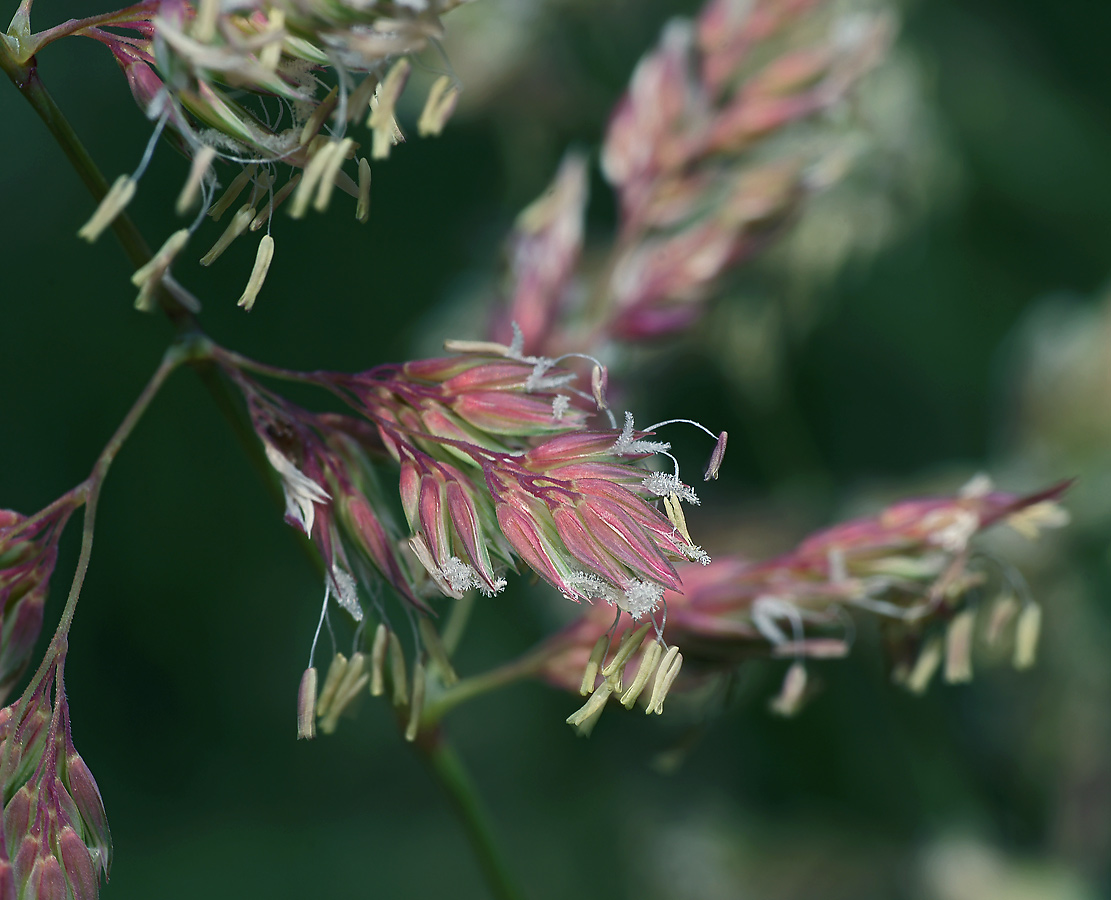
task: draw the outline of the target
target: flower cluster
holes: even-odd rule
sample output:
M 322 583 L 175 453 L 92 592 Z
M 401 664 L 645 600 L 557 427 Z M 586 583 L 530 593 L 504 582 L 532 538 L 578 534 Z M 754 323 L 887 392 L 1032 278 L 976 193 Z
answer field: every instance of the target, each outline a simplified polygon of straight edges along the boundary
M 364 618 L 357 587 L 362 581 L 368 596 L 378 597 L 362 563 L 370 563 L 404 601 L 405 615 L 417 618 L 421 652 L 439 656 L 430 623 L 430 599 L 437 594 L 460 600 L 471 588 L 489 596 L 505 588 L 505 572 L 522 562 L 571 600 L 603 603 L 637 619 L 655 621 L 665 592 L 682 590 L 677 563 L 710 561 L 689 535 L 680 504 L 699 502 L 694 490 L 674 471 L 652 471 L 640 465 L 654 454 L 668 455 L 669 444 L 651 439 L 651 429 L 637 430 L 629 413 L 622 428 L 587 430 L 590 415 L 605 411 L 603 370 L 595 368 L 592 394 L 575 388 L 576 375 L 557 360 L 523 355 L 520 339 L 511 345 L 461 344 L 455 356 L 378 367 L 358 374 L 321 372 L 298 375 L 341 396 L 361 417 L 313 413 L 290 404 L 244 375 L 237 362 L 228 358 L 226 369 L 245 394 L 254 427 L 283 486 L 289 521 L 314 540 L 326 563 L 326 591 L 359 622 Z M 378 483 L 378 472 L 389 462 L 396 466 L 400 505 L 410 532 L 403 540 Z M 716 475 L 726 437 L 721 435 L 710 467 Z M 388 613 L 376 598 L 376 617 L 387 623 Z
M 1059 485 L 1028 496 L 997 492 L 978 479 L 957 497 L 908 500 L 885 509 L 877 516 L 850 521 L 814 534 L 789 553 L 757 564 L 723 556 L 701 571 L 687 567 L 682 570 L 684 592 L 665 595 L 667 614 L 662 641 L 680 645 L 699 677 L 729 671 L 743 660 L 762 656 L 795 659 L 772 709 L 785 714 L 795 712 L 805 695 L 807 680 L 802 659 L 840 657 L 849 651 L 851 629 L 845 611 L 870 614 L 882 624 L 894 679 L 917 693 L 924 690 L 941 664 L 949 683 L 971 679 L 971 658 L 978 627 L 985 644 L 998 645 L 1010 629 L 1015 667 L 1024 668 L 1033 662 L 1041 611 L 1012 566 L 975 551 L 973 537 L 1000 522 L 1033 539 L 1041 528 L 1063 525 L 1068 517 L 1056 503 L 1068 485 Z M 540 652 L 543 678 L 564 689 L 588 694 L 602 687 L 606 697 L 620 689 L 621 678 L 643 686 L 650 673 L 660 679 L 660 657 L 650 644 L 640 657 L 634 655 L 644 637 L 633 622 L 592 611 L 552 638 Z M 604 700 L 571 717 L 579 725 L 601 712 Z M 638 695 L 626 691 L 621 700 L 629 707 Z M 705 678 L 687 678 L 689 688 Z
M 410 58 L 442 34 L 441 15 L 464 0 L 396 0 L 371 4 L 356 0 L 247 0 L 231 4 L 215 0 L 145 0 L 120 10 L 71 22 L 33 35 L 29 27 L 30 2 L 23 3 L 6 39 L 18 59 L 28 60 L 47 43 L 75 33 L 105 44 L 125 74 L 135 101 L 156 127 L 136 172 L 119 177 L 79 235 L 94 241 L 129 202 L 160 138 L 166 135 L 193 163 L 176 206 L 183 215 L 201 199 L 201 211 L 190 226 L 171 235 L 153 261 L 136 272 L 132 280 L 141 289 L 135 305 L 149 310 L 157 287 L 166 287 L 182 306 L 196 309 L 196 300 L 168 275 L 170 265 L 207 214 L 217 221 L 231 209 L 230 223 L 200 262 L 210 266 L 238 236 L 265 228 L 252 275 L 238 303 L 250 310 L 265 278 L 275 249 L 270 227 L 275 211 L 289 197 L 291 215 L 299 219 L 311 206 L 323 211 L 336 187 L 356 198 L 356 219 L 365 223 L 369 214 L 370 160 L 388 157 L 391 147 L 405 138 L 394 113 L 412 68 Z M 433 82 L 416 128 L 422 136 L 439 134 L 455 107 L 460 88 L 446 72 Z M 349 126 L 363 119 L 372 136 L 368 153 L 347 132 Z M 218 178 L 228 177 L 224 193 L 217 199 Z M 214 171 L 218 160 L 228 174 Z M 353 174 L 343 171 L 352 161 Z
M 44 606 L 57 556 L 58 541 L 74 506 L 62 503 L 30 519 L 10 510 L 0 510 L 0 702 L 4 701 L 26 668 L 42 628 Z
M 99 789 L 88 767 L 73 745 L 63 678 L 65 651 L 63 647 L 36 688 L 23 701 L 0 710 L 0 779 L 4 800 L 0 865 L 0 896 L 8 900 L 96 900 L 101 876 L 109 875 L 112 855 L 111 838 Z M 56 681 L 53 709 L 49 694 Z
M 586 195 L 582 161 L 573 156 L 565 162 L 547 195 L 523 213 L 509 245 L 513 274 L 508 313 L 495 332 L 504 339 L 509 320 L 521 323 L 530 352 L 586 351 L 611 338 L 634 341 L 681 331 L 698 318 L 722 273 L 764 247 L 780 233 L 810 195 L 834 182 L 844 168 L 844 148 L 828 122 L 806 134 L 804 127 L 844 101 L 862 77 L 884 58 L 893 30 L 885 16 L 849 15 L 824 0 L 710 0 L 694 22 L 674 19 L 665 30 L 658 47 L 642 59 L 612 115 L 602 153 L 603 172 L 618 194 L 621 218 L 615 249 L 584 303 L 576 303 L 573 279 L 581 245 Z

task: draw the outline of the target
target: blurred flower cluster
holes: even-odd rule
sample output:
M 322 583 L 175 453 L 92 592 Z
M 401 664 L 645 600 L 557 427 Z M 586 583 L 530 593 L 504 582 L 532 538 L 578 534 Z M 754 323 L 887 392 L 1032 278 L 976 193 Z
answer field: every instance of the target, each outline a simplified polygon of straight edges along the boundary
M 870 616 L 880 622 L 894 681 L 922 693 L 943 663 L 946 682 L 962 682 L 972 678 L 972 649 L 978 640 L 993 650 L 1010 643 L 1014 665 L 1024 669 L 1033 663 L 1041 617 L 1040 608 L 1011 564 L 976 550 L 974 537 L 1000 522 L 1033 540 L 1042 528 L 1062 526 L 1069 519 L 1057 503 L 1067 483 L 1025 496 L 995 491 L 982 479 L 976 479 L 957 497 L 907 500 L 887 508 L 874 517 L 852 520 L 812 535 L 791 552 L 759 563 L 723 555 L 704 569 L 682 567 L 683 591 L 665 594 L 666 616 L 661 641 L 681 646 L 690 665 L 678 686 L 691 690 L 713 676 L 731 672 L 745 659 L 768 657 L 794 659 L 772 708 L 785 716 L 798 710 L 808 691 L 804 659 L 841 657 L 848 653 L 854 631 L 848 612 Z M 595 609 L 549 640 L 539 652 L 542 678 L 566 690 L 605 696 L 622 691 L 621 681 L 643 682 L 638 670 L 659 666 L 658 652 L 650 645 L 639 657 L 635 655 L 645 635 L 632 622 Z M 573 724 L 590 726 L 603 704 L 593 703 L 585 723 L 572 716 Z M 620 698 L 630 708 L 638 695 L 627 690 Z
M 508 306 L 494 332 L 504 339 L 513 320 L 523 328 L 526 352 L 591 351 L 608 340 L 637 341 L 677 333 L 697 320 L 722 275 L 779 236 L 810 195 L 837 180 L 847 167 L 847 148 L 823 133 L 818 141 L 794 130 L 843 103 L 860 79 L 884 57 L 894 29 L 887 16 L 842 12 L 819 0 L 760 0 L 754 4 L 715 0 L 704 7 L 695 21 L 675 20 L 667 26 L 657 49 L 641 60 L 610 121 L 602 153 L 603 173 L 618 193 L 620 220 L 614 247 L 588 290 L 574 289 L 582 242 L 586 187 L 585 162 L 574 155 L 565 161 L 549 192 L 521 215 L 510 243 L 512 281 Z M 836 131 L 828 122 L 822 132 Z

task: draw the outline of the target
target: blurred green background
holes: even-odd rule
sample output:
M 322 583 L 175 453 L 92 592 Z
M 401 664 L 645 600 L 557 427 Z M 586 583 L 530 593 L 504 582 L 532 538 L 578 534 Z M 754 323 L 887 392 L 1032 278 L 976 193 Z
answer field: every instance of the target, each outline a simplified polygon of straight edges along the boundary
M 1111 687 L 1108 542 L 1111 501 L 1111 301 L 1101 291 L 1111 265 L 1111 7 L 1103 2 L 936 1 L 905 5 L 897 63 L 864 112 L 878 142 L 858 176 L 823 200 L 797 236 L 729 284 L 728 297 L 699 330 L 666 352 L 647 353 L 632 407 L 642 416 L 690 415 L 732 434 L 727 471 L 690 524 L 709 549 L 771 554 L 831 520 L 916 491 L 951 491 L 981 469 L 1010 491 L 1080 475 L 1069 500 L 1074 526 L 1034 550 L 1014 543 L 1002 549 L 1031 579 L 1046 616 L 1041 662 L 1032 673 L 984 670 L 969 687 L 936 687 L 919 700 L 891 686 L 867 630 L 849 661 L 814 665 L 825 691 L 795 721 L 776 720 L 765 709 L 783 671 L 771 664 L 744 671 L 738 705 L 706 723 L 679 713 L 656 720 L 610 712 L 587 742 L 562 723 L 577 703 L 539 684 L 523 684 L 459 709 L 447 726 L 485 794 L 509 856 L 530 897 L 776 898 L 1092 898 L 1111 895 Z M 118 459 L 103 496 L 93 560 L 73 630 L 66 672 L 76 742 L 104 793 L 117 855 L 106 898 L 486 897 L 461 832 L 383 705 L 368 702 L 329 739 L 294 741 L 294 698 L 319 609 L 320 584 L 195 376 L 177 373 Z M 235 308 L 255 247 L 242 241 L 207 271 L 188 260 L 174 271 L 206 303 L 202 321 L 217 341 L 280 366 L 355 370 L 425 352 L 477 325 L 500 285 L 501 242 L 517 211 L 545 187 L 567 145 L 594 147 L 631 69 L 669 16 L 695 7 L 652 0 L 478 0 L 449 18 L 448 54 L 467 87 L 463 107 L 438 141 L 411 140 L 375 170 L 370 224 L 358 228 L 344 203 L 295 223 L 280 216 L 270 278 L 251 316 Z M 30 109 L 8 84 L 0 85 L 0 505 L 31 513 L 79 481 L 158 361 L 171 330 L 162 319 L 133 312 L 129 267 L 108 236 L 91 248 L 74 237 L 93 205 Z M 72 38 L 40 54 L 40 73 L 110 179 L 136 165 L 150 132 L 108 54 L 92 42 Z M 552 626 L 548 601 L 520 588 L 480 603 L 458 667 L 476 672 L 525 650 Z M 185 162 L 162 146 L 131 208 L 153 244 L 168 236 Z M 76 553 L 76 532 L 65 540 L 47 620 L 56 621 Z M 596 176 L 590 228 L 603 237 L 613 217 L 612 201 Z M 36 27 L 53 25 L 84 5 L 38 0 Z M 683 765 L 665 776 L 652 763 L 680 746 Z M 679 449 L 700 464 L 707 447 L 693 442 Z

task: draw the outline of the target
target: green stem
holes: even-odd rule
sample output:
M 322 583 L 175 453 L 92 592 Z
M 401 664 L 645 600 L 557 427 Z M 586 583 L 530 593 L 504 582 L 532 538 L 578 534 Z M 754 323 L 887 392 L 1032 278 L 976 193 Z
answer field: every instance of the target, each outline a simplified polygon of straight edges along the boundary
M 0 67 L 39 116 L 52 134 L 74 169 L 96 202 L 102 201 L 109 189 L 109 184 L 76 133 L 38 76 L 37 61 L 33 56 L 25 62 L 20 62 L 13 53 L 8 42 L 0 34 Z M 137 270 L 150 261 L 153 255 L 149 245 L 126 212 L 120 212 L 112 222 L 111 228 L 133 267 Z M 162 309 L 180 332 L 194 325 L 193 316 L 165 290 L 159 290 L 159 299 Z
M 460 759 L 438 728 L 421 735 L 415 745 L 419 751 L 429 770 L 445 793 L 460 821 L 475 854 L 494 900 L 522 900 L 524 895 L 510 874 L 505 861 L 495 841 L 491 824 L 476 788 Z
M 509 685 L 523 679 L 535 675 L 545 660 L 542 653 L 530 653 L 497 668 L 461 680 L 446 689 L 426 705 L 422 713 L 422 728 L 430 728 L 438 724 L 444 715 L 458 705 L 480 695 Z

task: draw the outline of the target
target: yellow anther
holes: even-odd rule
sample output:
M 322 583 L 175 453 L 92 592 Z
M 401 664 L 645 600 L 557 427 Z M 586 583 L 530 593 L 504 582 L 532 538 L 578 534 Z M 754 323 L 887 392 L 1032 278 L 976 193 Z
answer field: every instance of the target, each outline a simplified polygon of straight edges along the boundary
M 673 493 L 663 498 L 666 516 L 689 546 L 693 546 L 694 542 L 690 536 L 681 504 L 681 501 L 677 494 Z

